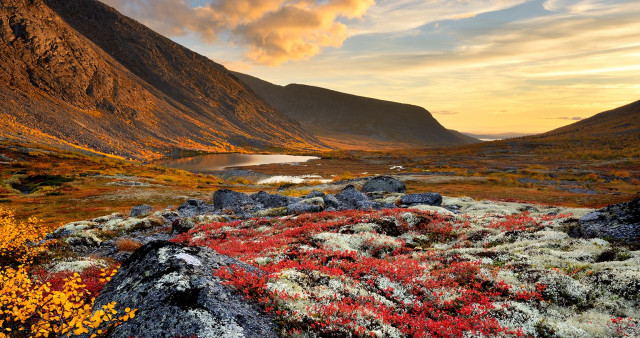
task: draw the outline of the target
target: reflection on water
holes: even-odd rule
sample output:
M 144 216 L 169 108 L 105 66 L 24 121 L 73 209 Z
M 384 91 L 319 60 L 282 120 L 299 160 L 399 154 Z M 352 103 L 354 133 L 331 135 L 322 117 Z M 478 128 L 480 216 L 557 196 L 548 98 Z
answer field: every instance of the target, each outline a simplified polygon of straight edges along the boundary
M 272 155 L 250 154 L 243 154 L 231 153 L 229 154 L 211 154 L 185 158 L 166 160 L 157 163 L 158 165 L 195 172 L 221 170 L 228 167 L 257 165 L 264 164 L 282 163 L 305 162 L 314 159 L 319 159 L 319 157 L 311 156 L 305 156 L 283 155 L 278 154 Z

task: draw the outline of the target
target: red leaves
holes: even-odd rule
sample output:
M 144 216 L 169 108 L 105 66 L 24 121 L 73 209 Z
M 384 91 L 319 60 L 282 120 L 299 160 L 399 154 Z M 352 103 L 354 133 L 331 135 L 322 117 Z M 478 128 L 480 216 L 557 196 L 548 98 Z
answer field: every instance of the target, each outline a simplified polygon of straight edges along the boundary
M 222 268 L 215 273 L 246 297 L 262 305 L 265 310 L 280 318 L 286 332 L 293 333 L 311 331 L 321 334 L 341 336 L 348 335 L 368 336 L 386 330 L 395 330 L 409 336 L 459 337 L 465 335 L 486 335 L 521 336 L 521 330 L 510 330 L 502 327 L 490 314 L 496 301 L 541 301 L 545 286 L 538 284 L 535 291 L 520 290 L 514 293 L 511 286 L 482 272 L 480 262 L 467 261 L 442 251 L 407 246 L 402 240 L 400 248 L 381 254 L 373 241 L 363 241 L 366 252 L 332 250 L 317 241 L 315 235 L 326 232 L 336 233 L 345 226 L 361 223 L 393 222 L 401 233 L 411 232 L 423 235 L 431 243 L 438 242 L 465 245 L 464 230 L 470 227 L 468 219 L 454 219 L 429 212 L 401 209 L 378 211 L 350 211 L 307 214 L 281 219 L 261 219 L 204 225 L 179 236 L 173 240 L 194 245 L 206 245 L 221 253 L 254 264 L 258 262 L 265 275 L 259 276 L 234 266 Z M 344 291 L 319 293 L 305 290 L 303 294 L 289 294 L 279 289 L 269 288 L 270 283 L 278 283 L 281 273 L 288 270 L 296 271 L 309 280 L 318 276 L 345 286 Z M 532 231 L 541 227 L 541 222 L 525 213 L 494 223 L 491 227 L 505 231 Z M 327 281 L 316 280 L 311 287 L 327 288 Z M 294 311 L 286 305 L 294 303 L 307 305 Z M 403 217 L 408 211 L 414 216 L 410 223 Z

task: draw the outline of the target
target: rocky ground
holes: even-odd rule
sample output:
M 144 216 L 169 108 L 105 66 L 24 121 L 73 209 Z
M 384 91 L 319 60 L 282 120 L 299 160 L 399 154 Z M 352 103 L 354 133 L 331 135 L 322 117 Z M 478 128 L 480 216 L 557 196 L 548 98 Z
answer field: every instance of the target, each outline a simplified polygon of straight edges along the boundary
M 304 199 L 261 192 L 251 195 L 224 189 L 215 192 L 211 201 L 190 200 L 176 208 L 156 211 L 146 205 L 134 207 L 128 216 L 117 214 L 66 224 L 49 236 L 65 241 L 74 254 L 52 264 L 51 270 L 78 270 L 112 260 L 123 261 L 121 269 L 102 292 L 95 305 L 114 300 L 122 307 L 139 308 L 138 316 L 117 329 L 120 335 L 152 335 L 245 336 L 293 335 L 308 336 L 436 336 L 440 337 L 475 336 L 601 337 L 640 335 L 640 268 L 638 200 L 598 210 L 446 197 L 435 193 L 407 194 L 405 184 L 391 177 L 379 177 L 362 182 L 359 189 L 350 184 L 334 195 L 314 190 Z

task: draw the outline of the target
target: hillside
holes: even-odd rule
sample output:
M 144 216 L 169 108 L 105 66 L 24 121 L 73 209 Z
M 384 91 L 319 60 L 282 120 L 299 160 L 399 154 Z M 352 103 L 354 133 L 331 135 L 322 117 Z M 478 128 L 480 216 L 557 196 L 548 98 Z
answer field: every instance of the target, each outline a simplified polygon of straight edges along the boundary
M 579 139 L 590 139 L 606 137 L 623 137 L 635 135 L 640 135 L 640 100 L 624 106 L 597 114 L 591 117 L 557 129 L 538 135 L 529 137 L 532 139 L 538 139 L 561 138 L 574 140 Z
M 7 0 L 0 3 L 0 117 L 3 122 L 0 126 L 0 136 L 21 141 L 39 142 L 55 146 L 150 160 L 175 149 L 195 149 L 213 151 L 230 151 L 279 148 L 316 149 L 325 147 L 302 129 L 300 125 L 277 111 L 229 73 L 224 67 L 173 42 L 96 0 L 57 1 L 53 0 Z
M 301 123 L 302 126 L 327 143 L 342 149 L 362 149 L 398 147 L 453 146 L 478 142 L 475 139 L 446 129 L 425 109 L 417 106 L 352 95 L 317 87 L 295 84 L 279 86 L 245 74 L 234 73 L 268 102 L 289 117 Z

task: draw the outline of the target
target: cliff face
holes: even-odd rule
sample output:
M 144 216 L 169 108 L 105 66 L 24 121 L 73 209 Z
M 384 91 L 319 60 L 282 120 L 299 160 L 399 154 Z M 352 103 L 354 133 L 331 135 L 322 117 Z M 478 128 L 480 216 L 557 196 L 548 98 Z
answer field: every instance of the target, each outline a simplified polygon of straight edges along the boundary
M 219 151 L 280 148 L 317 149 L 324 147 L 294 121 L 277 111 L 220 65 L 177 44 L 95 0 L 5 0 L 0 5 L 0 116 L 4 122 L 0 127 L 0 134 L 8 138 L 39 142 L 142 159 L 157 157 L 167 151 L 180 148 Z
M 352 95 L 317 87 L 295 84 L 279 86 L 245 74 L 234 73 L 268 102 L 282 112 L 299 122 L 307 129 L 319 137 L 328 139 L 347 148 L 358 142 L 380 143 L 403 147 L 408 146 L 453 146 L 479 142 L 474 139 L 443 127 L 426 109 L 417 106 Z

